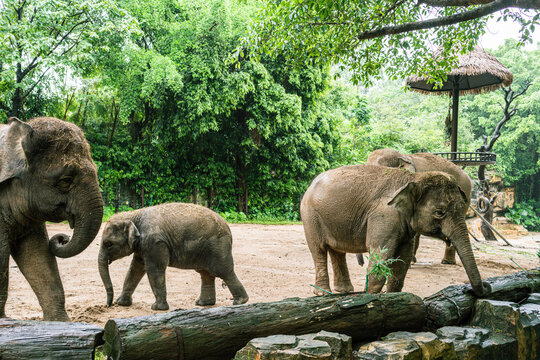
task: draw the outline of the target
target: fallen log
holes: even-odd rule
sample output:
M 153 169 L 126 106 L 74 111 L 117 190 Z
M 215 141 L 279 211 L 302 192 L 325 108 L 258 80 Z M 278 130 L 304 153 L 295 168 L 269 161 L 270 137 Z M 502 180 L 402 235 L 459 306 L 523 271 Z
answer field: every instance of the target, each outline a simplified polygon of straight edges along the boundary
M 470 317 L 477 298 L 474 294 L 470 285 L 452 285 L 424 299 L 427 310 L 426 330 L 433 331 L 441 327 L 463 324 Z M 485 297 L 485 299 L 506 301 L 518 303 L 527 298 L 529 294 L 540 291 L 540 268 L 520 272 L 509 275 L 489 278 L 484 280 L 491 285 L 492 290 L 491 294 Z
M 104 352 L 114 360 L 121 359 L 135 360 L 140 359 L 198 359 L 230 359 L 253 338 L 282 334 L 298 335 L 318 332 L 322 330 L 349 335 L 354 341 L 372 339 L 397 330 L 418 331 L 425 325 L 425 306 L 418 296 L 407 293 L 389 293 L 376 295 L 364 294 L 337 295 L 305 298 L 293 298 L 275 302 L 202 309 L 178 310 L 167 313 L 122 319 L 111 319 L 106 323 L 104 335 Z
M 95 325 L 82 323 L 27 321 L 22 321 L 4 318 L 0 320 L 0 359 L 5 360 L 60 359 L 75 360 L 86 359 L 93 360 L 95 347 L 102 344 L 103 329 Z

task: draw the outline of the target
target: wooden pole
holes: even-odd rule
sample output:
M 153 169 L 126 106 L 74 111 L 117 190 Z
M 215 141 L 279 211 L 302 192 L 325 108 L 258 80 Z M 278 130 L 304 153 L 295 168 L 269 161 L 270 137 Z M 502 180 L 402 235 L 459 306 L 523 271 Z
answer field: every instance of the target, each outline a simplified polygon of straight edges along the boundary
M 424 305 L 421 299 L 415 295 L 407 293 L 333 295 L 307 298 L 293 298 L 275 302 L 202 309 L 179 310 L 167 313 L 124 319 L 111 319 L 106 323 L 104 337 L 105 341 L 104 352 L 114 360 L 121 359 L 135 360 L 140 359 L 182 359 L 187 360 L 230 359 L 249 341 L 254 338 L 280 334 L 292 334 L 296 335 L 312 333 L 324 330 L 349 335 L 356 341 L 376 338 L 396 330 L 418 331 L 424 327 L 426 314 Z
M 453 103 L 452 104 L 452 120 L 451 143 L 451 159 L 454 160 L 456 159 L 457 146 L 458 126 L 458 119 L 459 97 L 459 76 L 455 76 L 454 79 L 453 89 L 452 96 Z
M 102 344 L 102 337 L 103 329 L 95 325 L 79 323 L 36 321 L 22 321 L 4 318 L 0 320 L 0 359 L 5 360 L 61 359 L 68 360 L 94 359 L 94 351 L 96 347 Z

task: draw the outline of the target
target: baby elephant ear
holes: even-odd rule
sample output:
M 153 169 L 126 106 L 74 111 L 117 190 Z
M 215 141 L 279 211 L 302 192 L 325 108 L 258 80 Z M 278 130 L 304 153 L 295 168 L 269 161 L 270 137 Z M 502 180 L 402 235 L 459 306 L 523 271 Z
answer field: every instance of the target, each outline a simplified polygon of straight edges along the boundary
M 1 156 L 0 163 L 0 183 L 19 176 L 28 168 L 26 149 L 33 135 L 33 130 L 31 126 L 14 117 L 8 118 L 9 128 L 2 144 L 0 144 L 0 152 Z
M 416 185 L 414 182 L 410 182 L 400 188 L 391 195 L 391 199 L 387 204 L 390 206 L 394 207 L 408 219 L 412 217 L 415 205 L 415 198 L 414 194 Z
M 129 223 L 128 238 L 128 244 L 129 246 L 132 250 L 138 247 L 139 242 L 141 237 L 140 233 L 138 229 L 134 223 L 130 221 Z

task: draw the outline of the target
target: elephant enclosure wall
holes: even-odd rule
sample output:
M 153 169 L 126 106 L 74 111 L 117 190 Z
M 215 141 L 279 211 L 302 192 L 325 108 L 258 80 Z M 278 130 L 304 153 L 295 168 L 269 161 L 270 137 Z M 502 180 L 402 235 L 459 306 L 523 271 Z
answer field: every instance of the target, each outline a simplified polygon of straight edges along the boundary
M 233 235 L 233 252 L 237 274 L 243 283 L 250 297 L 249 303 L 276 301 L 292 297 L 312 297 L 312 288 L 308 285 L 314 282 L 314 268 L 301 225 L 278 226 L 233 224 L 231 228 Z M 116 306 L 105 308 L 106 296 L 97 269 L 97 257 L 101 234 L 82 254 L 70 259 L 57 259 L 65 290 L 67 311 L 72 320 L 92 323 L 103 327 L 109 318 L 125 318 L 156 313 L 149 308 L 154 300 L 147 278 L 143 278 L 133 297 L 133 305 L 129 308 Z M 422 297 L 430 295 L 447 286 L 467 282 L 467 277 L 461 265 L 440 265 L 445 246 L 439 241 L 422 237 L 418 258 L 419 262 L 409 270 L 403 291 L 410 292 Z M 535 253 L 540 243 L 540 233 L 518 238 L 512 237 L 507 238 L 517 247 L 512 248 L 504 246 L 500 243 L 473 243 L 481 274 L 485 278 L 513 273 L 520 270 L 510 259 L 511 256 L 522 268 L 529 269 L 539 266 Z M 41 318 L 41 311 L 35 295 L 12 261 L 10 271 L 9 296 L 6 309 L 6 315 L 19 320 Z M 192 309 L 199 294 L 200 281 L 197 272 L 170 268 L 167 271 L 167 283 L 168 299 L 171 309 Z M 116 298 L 120 293 L 124 278 L 131 259 L 126 257 L 113 263 L 110 267 Z M 363 291 L 365 280 L 365 269 L 356 264 L 356 257 L 349 253 L 348 262 L 355 291 Z M 218 279 L 216 306 L 227 306 L 232 304 L 230 292 L 222 287 Z M 52 224 L 47 226 L 50 235 L 60 232 L 72 233 L 67 224 Z

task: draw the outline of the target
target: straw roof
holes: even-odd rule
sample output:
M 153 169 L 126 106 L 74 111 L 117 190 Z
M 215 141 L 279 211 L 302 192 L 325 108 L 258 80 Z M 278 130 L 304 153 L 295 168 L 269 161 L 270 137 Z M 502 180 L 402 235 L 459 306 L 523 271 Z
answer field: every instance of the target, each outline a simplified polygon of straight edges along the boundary
M 427 83 L 429 77 L 412 75 L 407 78 L 406 84 L 410 86 L 411 90 L 427 94 L 447 95 L 452 93 L 454 81 L 458 75 L 459 95 L 470 94 L 476 94 L 493 91 L 503 86 L 509 86 L 513 80 L 513 74 L 492 55 L 481 48 L 477 46 L 472 52 L 467 54 L 458 56 L 459 62 L 458 67 L 450 72 L 447 79 L 440 88 L 435 89 L 433 83 Z

